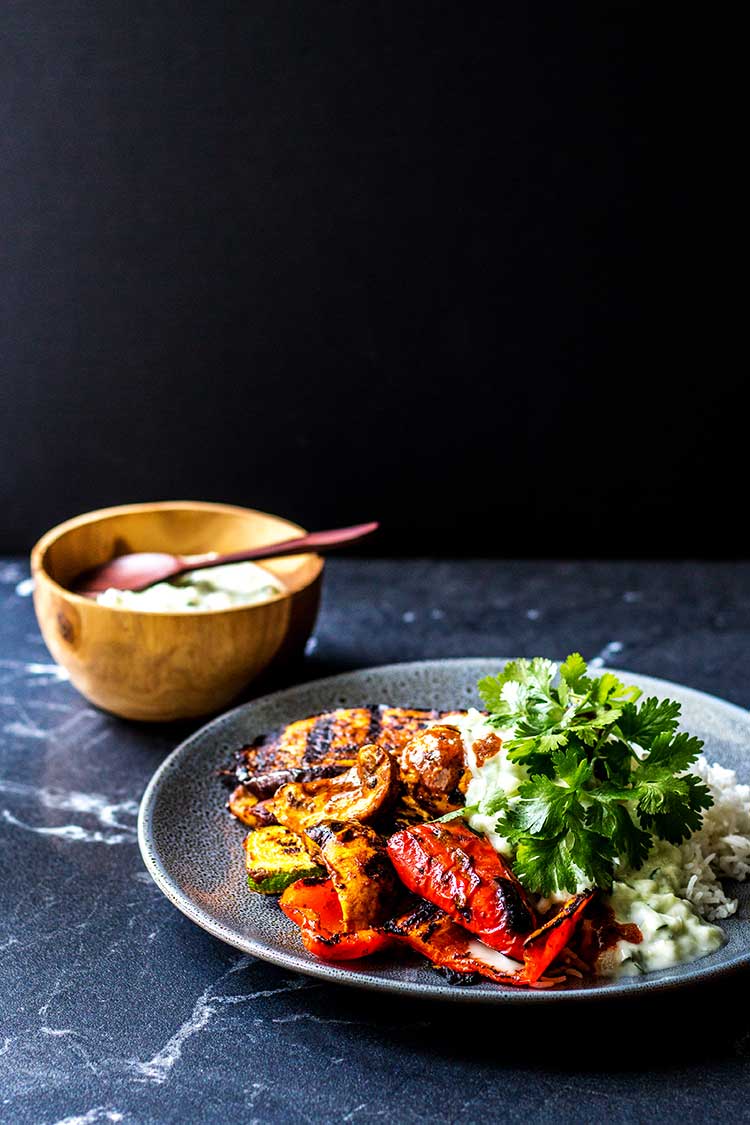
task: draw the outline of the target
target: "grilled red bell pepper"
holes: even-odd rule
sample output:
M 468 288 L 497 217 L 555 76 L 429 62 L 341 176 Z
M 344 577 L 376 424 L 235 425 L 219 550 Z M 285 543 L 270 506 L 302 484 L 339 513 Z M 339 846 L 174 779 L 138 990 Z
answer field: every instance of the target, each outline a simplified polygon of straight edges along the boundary
M 456 922 L 479 937 L 486 944 L 513 958 L 523 960 L 525 940 L 537 926 L 535 912 L 523 889 L 510 868 L 487 840 L 475 834 L 463 824 L 455 822 L 419 824 L 395 833 L 389 840 L 388 853 L 401 880 L 412 891 L 439 907 Z
M 567 901 L 553 918 L 546 922 L 526 939 L 523 952 L 526 975 L 530 981 L 536 981 L 569 943 L 587 907 L 596 894 L 592 891 L 577 895 Z
M 517 971 L 502 969 L 482 957 L 482 947 L 468 932 L 449 918 L 447 914 L 431 903 L 422 901 L 410 912 L 388 923 L 386 928 L 394 937 L 427 958 L 432 964 L 450 974 L 473 975 L 478 974 L 501 984 L 523 987 L 530 984 L 524 968 L 519 966 Z M 553 980 L 545 981 L 538 987 L 546 987 L 557 982 Z M 487 954 L 497 956 L 487 949 Z
M 342 909 L 331 880 L 318 881 L 302 879 L 290 885 L 280 897 L 279 904 L 283 912 L 300 928 L 303 944 L 308 951 L 324 960 L 352 960 L 372 955 L 387 947 L 392 942 L 388 936 L 374 929 L 344 932 Z

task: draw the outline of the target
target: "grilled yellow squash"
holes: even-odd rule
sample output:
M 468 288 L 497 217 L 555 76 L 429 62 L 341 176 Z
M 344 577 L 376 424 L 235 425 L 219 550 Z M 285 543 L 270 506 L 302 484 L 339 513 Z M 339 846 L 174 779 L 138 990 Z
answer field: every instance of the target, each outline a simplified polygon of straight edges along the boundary
M 248 884 L 251 890 L 267 894 L 278 894 L 297 879 L 324 876 L 327 871 L 318 865 L 309 853 L 302 838 L 289 828 L 279 825 L 274 825 L 260 828 L 248 833 L 243 843 Z

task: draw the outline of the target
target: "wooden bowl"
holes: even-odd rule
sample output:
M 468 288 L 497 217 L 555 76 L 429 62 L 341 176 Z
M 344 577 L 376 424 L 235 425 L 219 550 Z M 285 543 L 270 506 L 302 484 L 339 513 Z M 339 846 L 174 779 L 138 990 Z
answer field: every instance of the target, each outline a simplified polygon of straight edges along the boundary
M 54 659 L 67 670 L 75 687 L 94 704 L 123 718 L 162 721 L 207 715 L 222 708 L 274 660 L 301 651 L 314 625 L 319 602 L 323 562 L 315 553 L 264 561 L 263 565 L 282 580 L 287 591 L 261 603 L 218 610 L 181 613 L 146 612 L 100 605 L 65 588 L 80 572 L 126 552 L 159 551 L 189 555 L 213 550 L 223 553 L 303 535 L 305 530 L 283 519 L 251 509 L 203 502 L 162 502 L 108 508 L 78 516 L 47 532 L 34 547 L 31 557 L 36 615 L 43 637 Z

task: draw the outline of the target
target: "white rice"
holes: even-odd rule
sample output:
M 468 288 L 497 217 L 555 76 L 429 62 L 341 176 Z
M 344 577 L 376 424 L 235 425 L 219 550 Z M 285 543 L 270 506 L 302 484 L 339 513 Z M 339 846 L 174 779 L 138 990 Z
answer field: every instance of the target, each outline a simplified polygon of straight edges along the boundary
M 677 892 L 689 901 L 700 915 L 711 921 L 724 919 L 737 911 L 737 900 L 727 896 L 720 879 L 727 878 L 742 881 L 750 875 L 750 785 L 738 784 L 736 773 L 717 764 L 711 765 L 701 756 L 690 770 L 706 783 L 714 800 L 713 806 L 705 812 L 702 827 L 677 849 L 679 855 L 680 887 Z

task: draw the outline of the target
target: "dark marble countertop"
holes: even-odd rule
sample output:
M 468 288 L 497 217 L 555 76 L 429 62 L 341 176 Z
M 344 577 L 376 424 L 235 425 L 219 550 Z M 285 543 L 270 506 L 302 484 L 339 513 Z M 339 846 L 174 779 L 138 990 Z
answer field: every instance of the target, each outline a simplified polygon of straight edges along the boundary
M 0 561 L 0 720 L 0 1120 L 15 1125 L 68 1125 L 226 1122 L 413 1122 L 739 1120 L 748 1118 L 750 1031 L 746 975 L 684 992 L 616 1003 L 577 1005 L 553 1015 L 411 1002 L 328 986 L 241 955 L 197 928 L 165 900 L 142 866 L 134 832 L 139 799 L 154 768 L 191 727 L 159 728 L 120 721 L 89 707 L 50 658 L 36 628 L 25 561 Z M 335 559 L 329 563 L 322 613 L 297 680 L 384 662 L 462 655 L 563 654 L 572 647 L 601 662 L 679 681 L 750 707 L 747 661 L 750 632 L 750 564 L 441 562 Z

